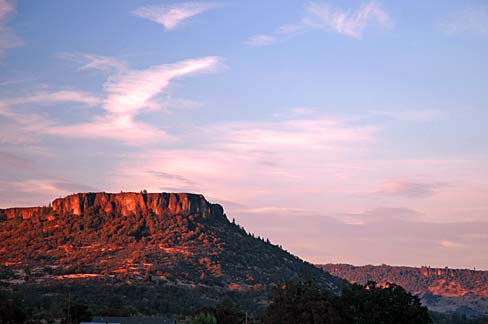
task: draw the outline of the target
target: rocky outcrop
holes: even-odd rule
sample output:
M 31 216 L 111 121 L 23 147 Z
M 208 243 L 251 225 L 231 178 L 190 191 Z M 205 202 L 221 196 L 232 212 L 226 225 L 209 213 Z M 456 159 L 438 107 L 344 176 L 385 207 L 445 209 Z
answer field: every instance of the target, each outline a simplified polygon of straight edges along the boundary
M 223 208 L 217 204 L 211 204 L 205 199 L 203 195 L 184 193 L 147 193 L 143 192 L 137 193 L 133 192 L 111 193 L 99 192 L 97 193 L 79 193 L 56 199 L 52 203 L 52 208 L 42 207 L 12 208 L 0 210 L 0 214 L 6 215 L 8 219 L 19 217 L 25 219 L 29 219 L 35 214 L 43 212 L 51 213 L 61 215 L 81 215 L 87 212 L 93 212 L 116 213 L 123 216 L 127 216 L 130 214 L 148 215 L 150 212 L 159 216 L 166 215 L 188 215 L 198 213 L 204 218 L 214 215 L 218 217 L 223 215 Z
M 436 268 L 426 267 L 391 266 L 387 265 L 375 266 L 371 265 L 357 266 L 346 264 L 327 264 L 318 266 L 332 274 L 343 278 L 349 281 L 364 284 L 371 279 L 381 284 L 391 282 L 400 285 L 413 294 L 419 294 L 429 292 L 439 295 L 454 297 L 459 297 L 469 294 L 473 294 L 488 298 L 488 271 L 479 271 L 467 269 Z
M 53 211 L 62 214 L 67 214 L 80 215 L 87 211 L 102 211 L 108 213 L 114 212 L 123 216 L 127 216 L 131 213 L 140 213 L 144 215 L 150 213 L 154 213 L 158 215 L 168 214 L 173 215 L 182 214 L 187 215 L 195 213 L 200 213 L 204 217 L 209 216 L 213 211 L 220 215 L 224 214 L 221 205 L 211 204 L 202 195 L 183 193 L 136 193 L 132 192 L 115 194 L 100 192 L 98 193 L 81 193 L 72 195 L 54 200 L 52 204 Z
M 14 208 L 0 209 L 0 219 L 2 216 L 7 218 L 8 219 L 12 219 L 17 217 L 21 217 L 23 219 L 29 219 L 33 217 L 33 216 L 41 213 L 47 208 L 45 207 L 29 207 L 25 208 L 18 207 Z

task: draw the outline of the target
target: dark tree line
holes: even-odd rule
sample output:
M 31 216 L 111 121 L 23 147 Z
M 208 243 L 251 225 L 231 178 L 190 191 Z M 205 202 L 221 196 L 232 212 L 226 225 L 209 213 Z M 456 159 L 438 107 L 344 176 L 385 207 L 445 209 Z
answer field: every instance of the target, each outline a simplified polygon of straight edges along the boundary
M 33 315 L 34 309 L 26 307 L 24 300 L 15 294 L 10 294 L 0 291 L 0 324 L 44 323 L 39 319 L 33 319 Z M 55 320 L 59 319 L 61 324 L 70 323 L 79 323 L 85 321 L 91 321 L 92 314 L 89 311 L 88 306 L 75 303 L 70 303 L 66 305 L 59 304 L 59 314 L 50 314 L 42 319 L 50 323 L 54 323 Z M 36 309 L 40 309 L 42 305 L 37 305 Z
M 199 324 L 242 324 L 246 323 L 253 324 L 415 324 L 432 323 L 431 317 L 436 324 L 487 324 L 486 319 L 469 319 L 464 316 L 429 313 L 416 296 L 411 295 L 398 285 L 391 284 L 379 288 L 373 281 L 363 286 L 355 284 L 345 288 L 339 297 L 310 281 L 295 281 L 275 288 L 269 305 L 260 311 L 245 313 L 242 300 L 222 296 L 223 302 L 197 309 L 186 323 Z M 15 293 L 0 292 L 0 324 L 40 323 L 44 320 L 51 324 L 55 319 L 60 323 L 77 323 L 90 320 L 92 314 L 112 316 L 130 316 L 136 314 L 140 316 L 160 315 L 165 314 L 159 302 L 153 303 L 151 298 L 146 298 L 140 295 L 145 289 L 131 290 L 115 292 L 113 303 L 102 299 L 97 310 L 82 303 L 79 297 L 71 299 L 65 295 L 59 295 L 55 301 L 42 297 L 27 304 L 27 296 Z M 126 310 L 121 306 L 120 296 L 126 294 L 132 295 L 143 301 L 145 308 Z M 90 288 L 92 298 L 97 298 Z M 183 311 L 175 314 L 185 314 Z
M 246 319 L 247 315 L 242 309 L 229 298 L 225 298 L 222 302 L 215 307 L 208 307 L 202 308 L 196 311 L 193 317 L 192 324 L 218 324 L 223 323 L 242 324 L 246 323 Z M 255 323 L 255 319 L 248 318 L 248 323 Z
M 432 323 L 426 307 L 422 306 L 418 298 L 408 293 L 401 287 L 392 283 L 384 287 L 378 287 L 373 281 L 364 286 L 355 284 L 344 290 L 341 296 L 334 296 L 322 290 L 310 282 L 291 282 L 282 287 L 275 289 L 272 302 L 268 309 L 264 319 L 264 324 L 296 324 L 300 323 L 317 324 L 410 324 L 417 324 Z

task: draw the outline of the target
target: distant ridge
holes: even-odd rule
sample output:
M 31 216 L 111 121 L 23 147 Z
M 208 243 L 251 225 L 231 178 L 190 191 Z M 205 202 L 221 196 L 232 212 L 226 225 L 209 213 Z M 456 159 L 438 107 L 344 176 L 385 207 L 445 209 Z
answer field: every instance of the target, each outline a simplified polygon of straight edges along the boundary
M 331 274 L 355 283 L 365 284 L 369 279 L 381 284 L 388 282 L 397 284 L 403 287 L 408 291 L 421 297 L 421 301 L 430 309 L 445 313 L 456 311 L 471 316 L 488 315 L 488 271 L 481 271 L 462 269 L 419 267 L 393 266 L 385 265 L 375 266 L 371 265 L 357 266 L 346 264 L 327 264 L 318 266 Z

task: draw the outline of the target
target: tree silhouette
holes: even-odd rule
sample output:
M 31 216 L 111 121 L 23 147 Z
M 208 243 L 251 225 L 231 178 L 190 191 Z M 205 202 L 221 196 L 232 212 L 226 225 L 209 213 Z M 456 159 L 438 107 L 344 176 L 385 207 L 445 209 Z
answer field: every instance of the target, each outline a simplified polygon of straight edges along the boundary
M 215 316 L 209 313 L 202 313 L 195 316 L 192 321 L 191 324 L 217 324 L 217 320 L 216 320 Z
M 355 284 L 343 291 L 342 296 L 334 296 L 314 285 L 310 280 L 306 282 L 291 282 L 282 287 L 275 289 L 272 302 L 268 308 L 264 320 L 264 324 L 296 324 L 300 323 L 347 324 L 422 324 L 432 323 L 426 307 L 422 306 L 418 298 L 408 293 L 400 286 L 393 284 L 388 284 L 384 287 L 377 287 L 376 283 L 370 281 L 364 286 Z

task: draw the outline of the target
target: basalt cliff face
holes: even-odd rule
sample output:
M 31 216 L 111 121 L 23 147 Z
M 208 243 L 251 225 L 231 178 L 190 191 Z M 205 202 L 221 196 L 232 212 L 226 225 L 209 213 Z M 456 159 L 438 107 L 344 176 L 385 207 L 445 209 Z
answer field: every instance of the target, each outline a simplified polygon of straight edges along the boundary
M 213 209 L 214 214 L 223 214 L 223 208 L 217 204 L 211 204 L 201 195 L 182 193 L 135 193 L 131 192 L 125 193 L 111 193 L 100 192 L 96 193 L 80 193 L 71 195 L 64 198 L 57 198 L 52 203 L 52 208 L 48 208 L 51 214 L 65 215 L 67 214 L 79 216 L 85 213 L 101 212 L 106 213 L 113 213 L 123 216 L 127 216 L 132 213 L 133 214 L 147 215 L 151 213 L 161 216 L 164 214 L 169 215 L 200 213 L 205 217 L 210 215 Z M 29 207 L 27 208 L 14 208 L 0 209 L 0 215 L 3 214 L 9 219 L 17 217 L 24 219 L 29 219 L 33 216 L 48 210 L 44 207 Z
M 12 219 L 18 217 L 22 218 L 23 219 L 29 219 L 34 215 L 40 214 L 42 212 L 43 208 L 44 207 L 28 207 L 24 208 L 20 207 L 13 207 L 15 208 L 0 209 L 0 220 L 3 216 L 3 218 Z
M 268 241 L 255 237 L 233 222 L 229 222 L 221 205 L 209 203 L 203 195 L 180 193 L 111 193 L 99 192 L 74 194 L 63 198 L 55 199 L 49 207 L 0 209 L 0 264 L 4 279 L 8 282 L 48 283 L 53 281 L 90 279 L 113 280 L 120 282 L 154 282 L 161 284 L 219 287 L 233 291 L 254 290 L 301 276 L 313 276 L 331 291 L 339 292 L 345 282 L 294 256 Z

